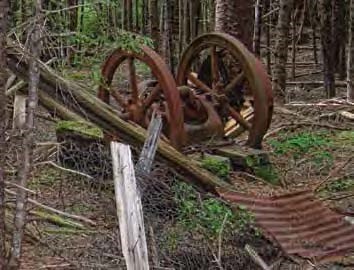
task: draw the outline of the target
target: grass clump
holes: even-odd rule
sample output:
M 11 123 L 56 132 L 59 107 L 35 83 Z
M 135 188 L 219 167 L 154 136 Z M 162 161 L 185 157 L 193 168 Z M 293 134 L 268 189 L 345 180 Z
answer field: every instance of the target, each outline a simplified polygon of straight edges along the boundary
M 313 150 L 314 149 L 318 149 L 331 143 L 331 141 L 327 138 L 325 133 L 316 133 L 304 132 L 292 136 L 286 137 L 280 140 L 272 140 L 270 143 L 273 148 L 275 153 L 278 154 L 292 153 L 295 158 L 301 157 L 301 155 Z
M 56 130 L 58 132 L 71 132 L 75 133 L 92 138 L 103 139 L 104 135 L 101 129 L 86 122 L 70 121 L 60 121 L 57 123 Z
M 268 182 L 269 183 L 274 185 L 278 185 L 279 183 L 279 175 L 278 175 L 276 170 L 270 165 L 261 165 L 263 166 L 259 166 L 253 167 L 253 171 L 256 176 L 261 178 Z
M 175 200 L 178 206 L 178 223 L 184 228 L 188 230 L 200 233 L 211 239 L 217 238 L 222 230 L 226 233 L 237 230 L 241 233 L 247 228 L 249 228 L 254 222 L 254 217 L 245 208 L 239 207 L 237 211 L 232 211 L 228 205 L 221 201 L 215 198 L 208 198 L 202 199 L 192 186 L 184 183 L 179 183 L 174 186 Z
M 55 182 L 59 180 L 61 176 L 61 172 L 58 169 L 47 166 L 46 167 L 36 174 L 32 181 L 30 181 L 29 186 L 29 188 L 34 189 L 38 189 L 41 187 L 49 187 L 54 186 Z
M 343 131 L 341 132 L 337 135 L 337 137 L 338 141 L 344 143 L 351 145 L 349 146 L 354 146 L 354 131 Z
M 303 132 L 298 134 L 284 137 L 280 139 L 270 141 L 270 145 L 273 147 L 275 155 L 288 155 L 292 156 L 296 161 L 304 157 L 304 155 L 309 155 L 312 162 L 316 165 L 321 166 L 325 164 L 329 164 L 333 163 L 333 156 L 329 150 L 333 146 L 333 142 L 329 137 L 327 133 L 323 132 L 311 133 L 313 132 Z
M 202 159 L 202 160 L 201 164 L 202 168 L 206 169 L 220 178 L 226 180 L 230 177 L 229 176 L 231 169 L 231 165 L 229 160 L 224 158 L 220 158 L 216 156 L 207 156 Z
M 325 190 L 329 192 L 340 192 L 352 190 L 354 189 L 354 179 L 352 178 L 344 178 L 330 183 L 325 186 Z

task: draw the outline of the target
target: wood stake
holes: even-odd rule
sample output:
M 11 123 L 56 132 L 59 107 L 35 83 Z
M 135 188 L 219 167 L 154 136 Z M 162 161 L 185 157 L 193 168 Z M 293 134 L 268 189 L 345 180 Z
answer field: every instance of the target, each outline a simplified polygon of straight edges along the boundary
M 146 239 L 144 225 L 142 205 L 140 195 L 137 188 L 135 176 L 134 167 L 131 156 L 131 151 L 129 146 L 115 142 L 111 142 L 111 152 L 113 164 L 113 170 L 115 193 L 121 240 L 122 249 L 126 264 L 128 270 L 147 270 L 149 269 Z

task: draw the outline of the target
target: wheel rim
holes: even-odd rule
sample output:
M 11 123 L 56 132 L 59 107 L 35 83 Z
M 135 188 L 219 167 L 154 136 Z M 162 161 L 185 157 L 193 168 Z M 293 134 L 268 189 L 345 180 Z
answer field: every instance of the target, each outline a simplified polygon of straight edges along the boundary
M 147 65 L 156 79 L 163 95 L 165 108 L 164 115 L 166 120 L 168 137 L 172 146 L 178 149 L 184 144 L 185 135 L 184 134 L 184 120 L 181 102 L 174 78 L 166 65 L 160 56 L 147 46 L 141 46 L 141 53 L 130 52 L 118 49 L 116 50 L 107 58 L 102 67 L 102 76 L 103 82 L 100 87 L 98 93 L 98 97 L 107 104 L 110 104 L 110 98 L 113 97 L 125 111 L 128 107 L 128 114 L 120 114 L 120 116 L 126 120 L 129 120 L 141 125 L 146 111 L 152 104 L 146 107 L 146 99 L 143 100 L 139 95 L 137 87 L 137 82 L 134 61 L 139 61 Z M 126 60 L 128 61 L 129 73 L 129 84 L 131 92 L 131 100 L 127 99 L 129 104 L 124 104 L 122 92 L 111 88 L 113 78 L 118 68 Z
M 267 130 L 270 124 L 273 107 L 273 99 L 272 95 L 271 84 L 266 71 L 261 62 L 239 41 L 228 34 L 218 33 L 211 33 L 200 36 L 193 41 L 183 53 L 178 69 L 176 82 L 178 86 L 185 85 L 192 80 L 194 85 L 199 83 L 190 75 L 191 67 L 202 52 L 212 47 L 210 55 L 212 84 L 211 90 L 215 91 L 219 91 L 215 82 L 218 72 L 214 72 L 217 60 L 215 60 L 216 48 L 221 48 L 229 53 L 234 60 L 235 58 L 240 65 L 253 96 L 253 117 L 249 131 L 247 141 L 247 145 L 256 148 L 260 148 L 263 137 Z M 234 119 L 238 117 L 237 112 L 233 114 Z M 245 127 L 248 123 L 242 123 Z M 233 112 L 231 107 L 229 113 Z M 241 126 L 242 118 L 239 123 Z

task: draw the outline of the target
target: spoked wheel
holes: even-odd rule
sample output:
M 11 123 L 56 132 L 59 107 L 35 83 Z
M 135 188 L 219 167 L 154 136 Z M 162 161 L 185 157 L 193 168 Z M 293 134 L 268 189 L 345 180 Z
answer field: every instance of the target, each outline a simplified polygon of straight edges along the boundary
M 118 49 L 113 52 L 107 59 L 102 68 L 102 73 L 103 83 L 99 89 L 98 96 L 101 100 L 115 108 L 121 118 L 127 121 L 131 121 L 145 128 L 148 126 L 151 116 L 154 112 L 162 115 L 163 119 L 163 129 L 164 133 L 169 139 L 171 144 L 176 148 L 180 148 L 184 142 L 184 130 L 182 105 L 175 81 L 170 71 L 160 56 L 147 46 L 142 46 L 139 53 L 126 51 Z M 155 83 L 149 83 L 150 89 L 148 92 L 146 88 L 142 94 L 139 86 L 146 77 L 150 77 Z
M 273 108 L 273 99 L 271 87 L 271 83 L 265 69 L 260 61 L 240 42 L 228 34 L 216 33 L 209 33 L 201 36 L 195 39 L 184 52 L 179 65 L 176 80 L 178 86 L 187 85 L 193 88 L 195 92 L 212 97 L 216 108 L 223 121 L 224 129 L 224 134 L 231 137 L 240 136 L 244 136 L 247 141 L 247 145 L 256 148 L 260 148 L 262 140 L 270 124 Z

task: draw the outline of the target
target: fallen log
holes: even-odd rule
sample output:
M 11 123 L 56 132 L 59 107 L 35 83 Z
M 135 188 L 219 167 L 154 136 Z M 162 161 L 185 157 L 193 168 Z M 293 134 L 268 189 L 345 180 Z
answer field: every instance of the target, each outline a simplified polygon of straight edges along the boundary
M 117 114 L 114 109 L 97 98 L 87 89 L 60 76 L 42 62 L 38 60 L 38 65 L 40 72 L 40 78 L 39 87 L 41 90 L 39 96 L 40 101 L 45 107 L 51 111 L 55 111 L 59 116 L 69 120 L 83 119 L 92 122 L 108 133 L 131 145 L 142 146 L 146 138 L 146 131 L 140 127 L 127 122 L 121 119 Z M 196 162 L 185 156 L 166 142 L 161 140 L 158 146 L 158 155 L 179 171 L 182 176 L 189 181 L 202 187 L 207 190 L 217 194 L 217 188 L 224 188 L 232 190 L 231 184 L 221 180 L 217 177 L 206 170 L 199 167 Z M 7 63 L 10 70 L 21 79 L 28 82 L 28 54 L 11 42 L 8 50 Z

